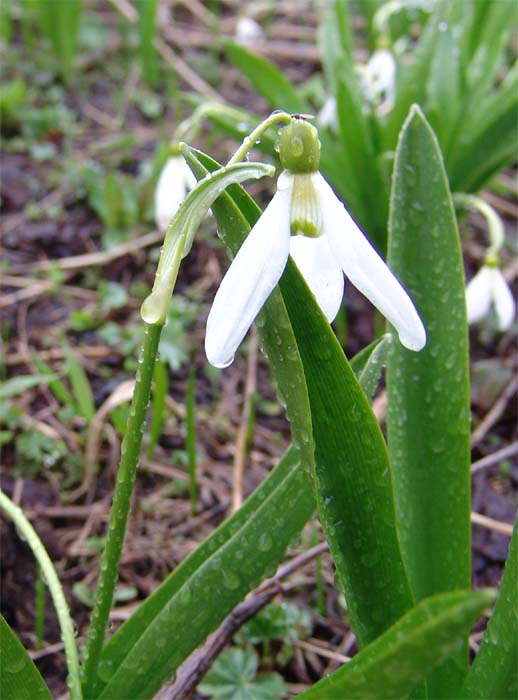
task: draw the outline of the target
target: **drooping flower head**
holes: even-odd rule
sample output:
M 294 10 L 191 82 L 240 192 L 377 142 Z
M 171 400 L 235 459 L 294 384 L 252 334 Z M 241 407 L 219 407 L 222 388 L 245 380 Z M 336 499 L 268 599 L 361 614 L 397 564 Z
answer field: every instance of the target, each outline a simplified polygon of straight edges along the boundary
M 160 231 L 165 232 L 178 209 L 188 193 L 196 184 L 196 180 L 181 154 L 173 152 L 167 161 L 160 175 L 155 192 L 155 218 L 157 227 Z
M 476 323 L 489 314 L 493 306 L 496 316 L 499 330 L 504 331 L 509 329 L 514 319 L 516 308 L 513 295 L 498 265 L 498 256 L 494 254 L 487 254 L 485 263 L 471 280 L 466 288 L 467 316 L 469 324 Z
M 427 341 L 423 325 L 409 296 L 358 227 L 330 186 L 319 172 L 320 146 L 317 130 L 304 119 L 295 116 L 280 134 L 279 155 L 284 170 L 278 179 L 277 192 L 239 250 L 221 284 L 208 317 L 205 348 L 210 363 L 218 367 L 228 366 L 233 360 L 235 352 L 253 321 L 280 278 L 290 253 L 330 323 L 335 318 L 342 300 L 344 283 L 343 272 L 395 327 L 403 346 L 415 351 L 422 349 Z

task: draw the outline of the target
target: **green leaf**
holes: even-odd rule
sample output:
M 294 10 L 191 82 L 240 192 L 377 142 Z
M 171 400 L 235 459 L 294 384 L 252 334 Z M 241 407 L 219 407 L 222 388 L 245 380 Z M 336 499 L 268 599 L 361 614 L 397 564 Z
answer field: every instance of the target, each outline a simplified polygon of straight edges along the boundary
M 65 340 L 63 340 L 63 348 L 65 357 L 67 372 L 78 408 L 82 417 L 88 421 L 92 420 L 95 414 L 95 407 L 92 390 L 86 373 L 82 365 L 77 356 Z
M 41 358 L 36 355 L 32 355 L 32 360 L 39 371 L 46 377 L 50 377 L 49 384 L 49 389 L 60 402 L 65 406 L 70 406 L 75 407 L 75 401 L 68 390 L 59 378 L 52 378 L 55 376 L 51 369 Z
M 315 474 L 320 514 L 336 565 L 343 583 L 355 631 L 361 644 L 373 639 L 403 614 L 413 603 L 401 558 L 395 527 L 395 516 L 388 456 L 382 434 L 361 387 L 358 383 L 329 325 L 293 262 L 289 260 L 279 286 L 270 297 L 258 319 L 258 325 L 280 394 L 291 422 L 293 441 L 301 450 L 301 461 Z M 234 252 L 243 238 L 243 232 L 232 241 L 225 225 L 231 210 L 221 209 L 231 195 L 252 226 L 260 212 L 242 188 L 232 186 L 213 206 L 220 233 L 228 238 L 224 240 Z M 204 164 L 210 165 L 210 159 L 198 153 Z M 234 214 L 232 229 L 235 235 L 236 219 Z M 285 316 L 284 303 L 289 313 L 289 319 Z M 211 168 L 219 167 L 213 160 Z M 198 177 L 204 173 L 195 171 Z
M 514 700 L 518 695 L 518 584 L 518 520 L 516 520 L 510 545 L 509 552 L 498 598 L 492 615 L 490 619 L 479 651 L 465 681 L 460 697 L 466 700 L 489 700 L 495 698 L 502 700 Z
M 386 230 L 388 195 L 378 165 L 377 155 L 370 121 L 366 118 L 363 104 L 364 98 L 352 64 L 348 61 L 342 65 L 337 82 L 337 106 L 340 138 L 345 155 L 346 173 L 350 181 L 354 181 L 361 203 L 361 211 L 353 212 L 358 218 L 360 225 L 369 235 L 378 248 L 383 251 L 386 249 Z M 376 202 L 376 206 L 372 206 L 372 202 Z
M 389 403 L 387 423 L 388 442 L 393 470 L 400 541 L 412 589 L 417 600 L 442 592 L 468 588 L 470 584 L 470 424 L 468 340 L 465 304 L 463 264 L 455 216 L 441 154 L 436 138 L 418 107 L 414 106 L 402 129 L 396 154 L 389 229 L 389 263 L 409 292 L 421 315 L 427 331 L 427 345 L 420 353 L 413 353 L 394 340 L 387 367 L 387 382 Z M 430 694 L 432 698 L 452 697 L 467 669 L 467 651 L 465 647 L 447 669 L 440 669 L 430 683 Z
M 469 192 L 476 191 L 493 175 L 514 159 L 516 151 L 516 124 L 518 120 L 518 68 L 516 65 L 509 73 L 501 87 L 495 93 L 485 100 L 483 113 L 475 117 L 477 103 L 468 103 L 457 130 L 457 138 L 452 142 L 447 161 L 451 186 L 454 191 Z
M 35 375 L 20 375 L 7 380 L 0 385 L 0 400 L 5 400 L 38 386 L 48 384 L 59 379 L 57 374 L 37 374 Z
M 51 700 L 52 696 L 40 673 L 16 635 L 1 614 L 0 616 L 0 647 L 2 651 L 2 658 L 0 678 L 0 697 L 4 700 Z
M 290 541 L 298 534 L 309 518 L 314 508 L 314 499 L 308 474 L 298 466 L 298 453 L 292 447 L 261 486 L 257 489 L 238 512 L 225 522 L 191 554 L 141 606 L 137 611 L 117 632 L 104 649 L 101 660 L 95 697 L 137 700 L 151 696 L 232 609 L 267 573 L 273 571 Z
M 494 592 L 489 589 L 475 592 L 460 591 L 438 595 L 426 599 L 408 612 L 380 637 L 355 656 L 352 661 L 343 666 L 330 676 L 317 683 L 310 689 L 297 696 L 297 700 L 379 700 L 398 700 L 409 697 L 416 684 L 435 666 L 461 647 L 473 624 L 494 599 Z M 451 693 L 448 698 L 459 697 Z
M 258 93 L 265 98 L 273 109 L 281 109 L 294 113 L 305 113 L 310 108 L 300 96 L 287 77 L 272 63 L 268 60 L 255 54 L 244 47 L 231 41 L 225 41 L 224 46 L 225 50 L 231 61 L 240 72 L 248 78 Z
M 415 49 L 412 65 L 398 78 L 395 104 L 388 116 L 387 123 L 384 129 L 384 144 L 383 151 L 391 150 L 395 147 L 398 133 L 412 103 L 424 103 L 426 88 L 439 31 L 439 26 L 443 19 L 442 15 L 444 6 L 443 2 L 437 2 L 432 16 L 431 16 Z
M 149 439 L 146 454 L 148 460 L 153 459 L 154 452 L 160 436 L 163 420 L 163 416 L 166 400 L 168 394 L 169 382 L 166 366 L 162 360 L 156 360 L 153 374 L 154 388 L 152 398 L 152 416 L 149 434 Z
M 136 0 L 136 6 L 138 13 L 138 25 L 140 41 L 140 55 L 142 70 L 144 78 L 149 85 L 155 86 L 158 78 L 159 72 L 157 57 L 153 43 L 155 35 L 155 21 L 158 5 L 158 0 Z
M 286 688 L 280 676 L 276 673 L 267 673 L 256 676 L 257 668 L 257 656 L 255 651 L 236 648 L 231 648 L 220 655 L 197 689 L 202 693 L 218 700 L 271 700 L 280 699 L 286 692 Z
M 68 0 L 64 2 L 60 0 L 36 0 L 36 4 L 39 11 L 42 28 L 50 40 L 54 51 L 60 63 L 60 71 L 67 84 L 72 80 L 73 61 L 76 49 L 78 32 L 82 8 L 82 0 Z

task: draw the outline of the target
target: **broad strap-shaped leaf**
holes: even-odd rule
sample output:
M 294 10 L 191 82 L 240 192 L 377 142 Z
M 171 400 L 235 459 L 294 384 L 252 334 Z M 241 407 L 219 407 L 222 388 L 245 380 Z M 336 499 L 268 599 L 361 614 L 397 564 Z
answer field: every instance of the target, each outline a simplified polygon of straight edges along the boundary
M 269 315 L 271 304 L 276 303 L 277 295 L 272 295 L 262 313 L 266 315 L 259 326 L 278 387 L 287 406 L 294 442 L 301 450 L 301 461 L 311 469 L 316 483 L 319 512 L 331 550 L 345 590 L 353 625 L 361 644 L 366 643 L 382 633 L 413 604 L 400 553 L 395 527 L 395 515 L 389 461 L 383 437 L 363 391 L 356 379 L 328 323 L 293 262 L 289 260 L 279 287 L 290 318 L 285 317 L 277 305 L 278 318 Z M 252 226 L 257 218 L 257 207 L 240 186 L 232 186 L 213 207 L 221 234 L 225 220 L 218 207 L 233 196 Z M 204 165 L 216 168 L 217 163 L 198 153 Z M 292 365 L 288 371 L 283 371 L 288 362 Z M 198 178 L 204 173 L 194 171 Z
M 95 696 L 112 700 L 138 699 L 151 697 L 174 672 L 182 662 L 206 637 L 247 593 L 274 569 L 290 542 L 301 531 L 314 509 L 314 499 L 308 473 L 299 467 L 297 450 L 291 448 L 270 476 L 252 495 L 238 512 L 224 523 L 191 554 L 142 605 L 137 612 L 112 638 L 103 652 Z
M 498 598 L 492 616 L 489 621 L 480 649 L 468 674 L 460 696 L 466 700 L 488 700 L 497 698 L 501 700 L 514 700 L 518 695 L 518 518 L 514 526 L 509 552 Z
M 392 193 L 389 232 L 389 263 L 409 291 L 423 319 L 427 332 L 427 346 L 419 353 L 408 352 L 395 338 L 387 367 L 389 406 L 387 423 L 389 448 L 393 470 L 401 546 L 413 592 L 417 600 L 442 592 L 470 588 L 470 421 L 468 343 L 464 290 L 464 272 L 456 221 L 441 154 L 436 138 L 418 107 L 413 107 L 402 129 L 397 149 Z M 430 683 L 430 696 L 434 698 L 451 697 L 467 669 L 467 655 L 464 649 L 448 669 L 439 669 Z
M 1 663 L 0 684 L 0 697 L 4 700 L 51 700 L 51 694 L 39 671 L 14 632 L 2 616 L 0 614 L 0 646 L 2 659 Z
M 443 661 L 462 645 L 473 624 L 494 599 L 494 592 L 489 589 L 475 592 L 461 591 L 443 594 L 425 599 L 408 612 L 380 637 L 361 651 L 348 663 L 298 696 L 297 700 L 378 700 L 398 700 L 409 697 L 416 684 L 434 667 Z
M 267 100 L 273 109 L 281 109 L 295 113 L 308 112 L 308 105 L 295 89 L 289 79 L 271 61 L 252 52 L 243 46 L 227 40 L 224 45 L 227 54 L 234 65 L 244 76 L 248 78 L 258 93 Z

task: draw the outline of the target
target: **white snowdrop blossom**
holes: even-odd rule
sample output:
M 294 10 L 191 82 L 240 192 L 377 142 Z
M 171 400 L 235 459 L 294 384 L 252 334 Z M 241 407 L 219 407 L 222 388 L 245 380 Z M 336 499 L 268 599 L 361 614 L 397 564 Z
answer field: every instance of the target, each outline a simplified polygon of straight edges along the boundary
M 364 80 L 364 87 L 366 95 L 370 100 L 383 106 L 383 110 L 386 112 L 390 111 L 394 103 L 395 95 L 396 63 L 392 53 L 387 47 L 375 50 L 362 72 L 362 76 Z
M 173 217 L 189 191 L 196 185 L 196 179 L 190 169 L 181 155 L 174 155 L 168 159 L 160 175 L 155 192 L 155 219 L 157 227 L 162 232 L 166 231 Z
M 317 121 L 320 126 L 329 128 L 334 131 L 336 131 L 338 126 L 337 113 L 337 105 L 335 96 L 331 95 L 326 100 L 317 116 Z
M 504 331 L 510 328 L 514 319 L 516 307 L 513 295 L 500 269 L 494 264 L 484 264 L 466 287 L 467 316 L 469 324 L 476 323 L 489 314 L 492 305 L 496 314 L 499 329 Z
M 294 118 L 281 133 L 279 154 L 284 171 L 278 179 L 277 192 L 251 231 L 235 257 L 218 290 L 207 321 L 205 348 L 209 362 L 216 367 L 227 367 L 233 360 L 235 352 L 261 308 L 279 280 L 291 254 L 330 323 L 335 317 L 342 301 L 344 284 L 343 272 L 395 327 L 404 346 L 417 352 L 426 344 L 426 332 L 412 301 L 388 267 L 366 238 L 318 170 L 320 146 L 316 129 L 306 121 Z
M 242 16 L 237 20 L 234 37 L 236 42 L 244 46 L 249 46 L 255 42 L 263 40 L 265 37 L 264 33 L 260 25 L 254 20 L 246 16 Z

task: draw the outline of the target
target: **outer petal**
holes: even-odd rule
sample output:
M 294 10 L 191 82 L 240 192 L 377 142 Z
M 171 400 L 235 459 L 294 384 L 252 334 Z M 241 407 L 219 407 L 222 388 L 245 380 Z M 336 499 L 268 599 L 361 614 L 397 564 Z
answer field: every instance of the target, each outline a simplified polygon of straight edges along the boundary
M 292 182 L 289 186 L 277 192 L 241 247 L 226 274 L 215 297 L 207 322 L 205 346 L 207 358 L 212 365 L 222 368 L 228 366 L 233 361 L 235 352 L 258 313 L 280 278 L 285 267 L 289 252 L 290 224 L 289 214 L 291 197 Z
M 467 319 L 469 324 L 476 323 L 489 313 L 491 302 L 492 278 L 491 274 L 492 270 L 487 266 L 483 266 L 467 285 L 466 289 Z
M 165 232 L 177 210 L 187 194 L 188 187 L 186 179 L 187 175 L 185 169 L 187 166 L 182 156 L 174 156 L 169 159 L 163 169 L 159 178 L 155 192 L 155 220 L 159 230 Z M 192 179 L 193 177 L 189 170 Z
M 412 300 L 383 260 L 371 245 L 322 176 L 318 174 L 313 181 L 321 197 L 324 233 L 328 235 L 330 248 L 348 278 L 379 310 L 395 327 L 398 333 L 401 343 L 410 350 L 420 351 L 426 343 L 426 333 Z
M 325 235 L 314 238 L 298 235 L 290 237 L 290 253 L 314 295 L 319 305 L 329 321 L 333 321 L 337 314 L 342 301 L 344 285 L 344 280 L 342 271 L 331 252 L 328 241 Z
M 492 280 L 492 297 L 499 324 L 500 330 L 504 331 L 510 328 L 514 319 L 516 307 L 512 293 L 500 269 L 496 268 L 490 269 Z

